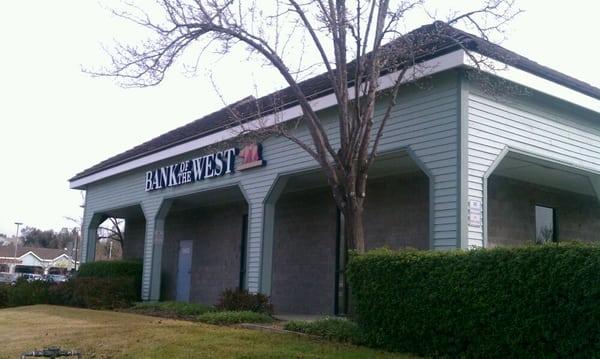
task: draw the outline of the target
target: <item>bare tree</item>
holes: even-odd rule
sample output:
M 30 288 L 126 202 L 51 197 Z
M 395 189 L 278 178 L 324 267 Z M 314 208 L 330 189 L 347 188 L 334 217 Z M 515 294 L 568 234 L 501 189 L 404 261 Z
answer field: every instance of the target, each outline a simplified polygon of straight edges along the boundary
M 124 243 L 123 227 L 124 225 L 124 220 L 117 218 L 113 217 L 109 217 L 103 224 L 104 225 L 99 226 L 98 231 L 97 239 L 100 240 L 104 239 L 111 240 L 118 242 L 122 247 Z
M 295 103 L 301 107 L 302 115 L 294 124 L 273 124 L 252 130 L 285 137 L 310 154 L 319 165 L 328 180 L 335 203 L 344 216 L 347 247 L 363 252 L 365 248 L 363 229 L 363 212 L 369 170 L 378 152 L 378 147 L 393 108 L 397 104 L 400 86 L 416 77 L 419 60 L 434 52 L 436 40 L 457 41 L 449 33 L 450 26 L 463 26 L 485 39 L 502 33 L 504 25 L 521 11 L 514 8 L 513 0 L 482 0 L 473 11 L 449 14 L 445 20 L 409 33 L 402 31 L 409 18 L 415 12 L 430 14 L 422 0 L 280 0 L 272 2 L 231 0 L 156 0 L 157 6 L 138 6 L 128 2 L 112 11 L 117 15 L 138 24 L 149 32 L 148 39 L 137 44 L 119 44 L 109 51 L 111 63 L 108 68 L 89 72 L 101 76 L 119 77 L 123 86 L 151 86 L 160 83 L 167 72 L 185 51 L 192 52 L 196 57 L 191 68 L 195 70 L 210 50 L 227 57 L 240 45 L 249 56 L 259 58 L 281 74 Z M 312 89 L 301 81 L 316 70 L 322 71 L 337 102 L 338 133 L 335 140 L 325 129 L 320 116 L 311 105 Z M 309 141 L 296 137 L 290 128 L 301 123 L 311 133 Z M 392 74 L 392 85 L 381 94 L 380 79 L 383 74 Z M 376 101 L 386 100 L 382 117 L 374 121 Z M 254 113 L 237 117 L 241 121 L 246 121 L 260 111 L 257 103 Z M 302 55 L 312 51 L 318 60 L 311 62 Z M 470 54 L 476 66 L 485 61 Z
M 108 217 L 98 228 L 96 238 L 97 241 L 116 241 L 119 245 L 122 249 L 124 245 L 125 237 L 123 231 L 125 223 L 126 222 L 122 219 L 114 217 Z M 78 229 L 82 227 L 83 218 L 75 218 L 66 216 L 66 219 L 78 225 Z

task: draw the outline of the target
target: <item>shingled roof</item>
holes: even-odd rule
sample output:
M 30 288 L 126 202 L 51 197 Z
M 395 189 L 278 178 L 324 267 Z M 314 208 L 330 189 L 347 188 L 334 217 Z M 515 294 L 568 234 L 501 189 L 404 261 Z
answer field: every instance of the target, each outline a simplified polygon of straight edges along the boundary
M 589 84 L 544 66 L 504 48 L 474 35 L 439 22 L 420 27 L 403 37 L 387 44 L 384 49 L 390 54 L 399 54 L 398 48 L 407 43 L 419 43 L 420 52 L 411 61 L 421 62 L 461 49 L 476 51 L 482 55 L 494 59 L 600 100 L 600 89 Z M 259 111 L 261 116 L 297 105 L 296 98 L 289 87 L 260 98 L 254 101 L 242 101 L 219 110 L 150 140 L 99 163 L 75 175 L 70 182 L 135 159 L 157 152 L 176 145 L 206 136 L 239 123 L 239 117 L 248 122 L 257 117 Z M 325 73 L 299 83 L 301 89 L 310 100 L 333 92 L 329 78 Z M 399 59 L 395 62 L 400 66 L 405 59 Z M 236 120 L 231 116 L 232 110 L 236 112 Z
M 68 254 L 66 250 L 49 248 L 25 247 L 17 247 L 17 257 L 20 257 L 27 253 L 31 251 L 35 254 L 40 258 L 44 260 L 52 260 L 64 254 Z M 14 246 L 10 245 L 8 246 L 0 246 L 0 257 L 5 257 L 7 258 L 14 257 Z

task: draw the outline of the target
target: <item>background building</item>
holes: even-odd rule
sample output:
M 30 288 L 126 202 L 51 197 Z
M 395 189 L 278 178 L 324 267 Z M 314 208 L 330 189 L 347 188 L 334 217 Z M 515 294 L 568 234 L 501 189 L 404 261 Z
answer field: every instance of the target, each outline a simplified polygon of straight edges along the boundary
M 14 246 L 0 246 L 0 272 L 9 273 L 23 273 L 46 274 L 65 274 L 73 268 L 75 263 L 72 257 L 70 257 L 67 250 L 54 249 L 48 248 L 40 248 L 22 247 L 17 249 L 17 255 L 15 260 Z

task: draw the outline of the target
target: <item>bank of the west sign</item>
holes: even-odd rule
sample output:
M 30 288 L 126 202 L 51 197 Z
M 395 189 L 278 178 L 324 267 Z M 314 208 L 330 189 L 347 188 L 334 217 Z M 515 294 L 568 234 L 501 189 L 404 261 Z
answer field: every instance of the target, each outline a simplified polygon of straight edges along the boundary
M 237 156 L 241 157 L 241 163 L 236 169 L 243 170 L 264 165 L 265 163 L 261 157 L 261 148 L 259 144 L 252 144 L 245 147 L 239 152 L 237 148 L 233 148 L 199 157 L 151 170 L 146 172 L 145 181 L 145 191 L 152 191 L 177 186 L 188 183 L 201 181 L 209 178 L 222 176 L 234 173 L 235 167 L 235 160 Z

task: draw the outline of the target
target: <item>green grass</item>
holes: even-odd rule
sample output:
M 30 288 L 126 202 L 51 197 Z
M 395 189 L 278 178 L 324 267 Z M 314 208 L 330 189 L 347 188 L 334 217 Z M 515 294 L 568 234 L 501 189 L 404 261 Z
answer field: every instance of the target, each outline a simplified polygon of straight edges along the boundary
M 220 311 L 218 312 L 207 312 L 197 317 L 196 320 L 204 323 L 218 325 L 229 325 L 243 323 L 271 323 L 275 320 L 270 316 L 265 314 L 248 311 Z
M 17 358 L 24 351 L 53 345 L 57 345 L 67 349 L 79 349 L 85 358 L 223 358 L 357 358 L 410 358 L 405 355 L 378 351 L 350 345 L 317 340 L 291 334 L 279 334 L 228 327 L 224 327 L 120 312 L 101 311 L 45 305 L 32 306 L 4 309 L 0 311 L 0 358 Z

